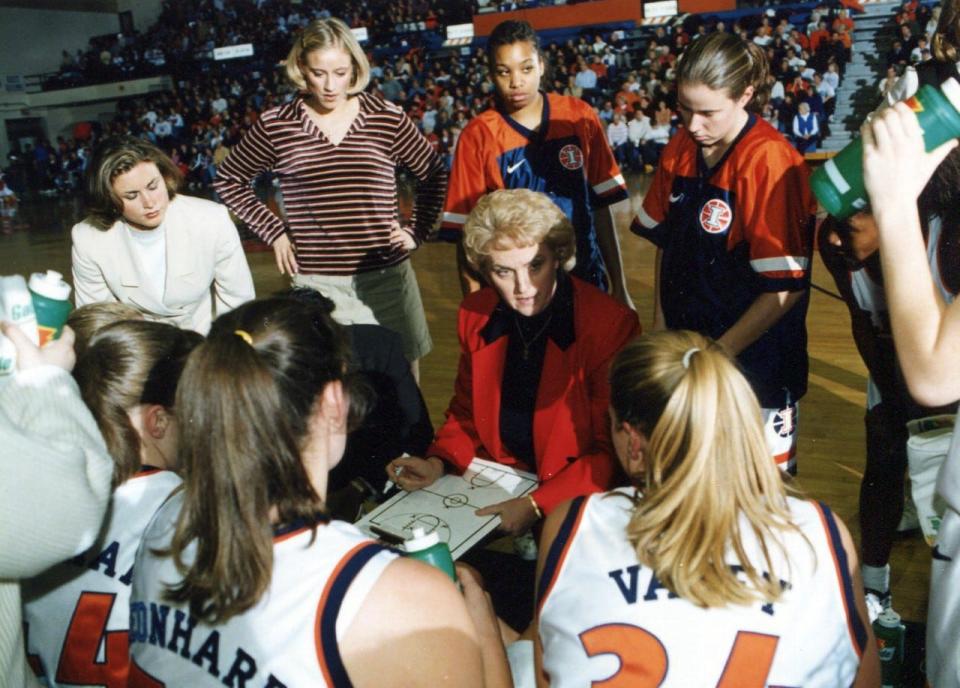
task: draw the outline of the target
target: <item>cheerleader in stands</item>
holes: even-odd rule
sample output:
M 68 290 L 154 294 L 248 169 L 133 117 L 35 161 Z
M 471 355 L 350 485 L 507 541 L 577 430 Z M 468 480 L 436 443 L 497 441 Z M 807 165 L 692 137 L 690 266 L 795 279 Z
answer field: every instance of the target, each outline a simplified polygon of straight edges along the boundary
M 176 473 L 177 423 L 173 414 L 175 392 L 186 356 L 202 339 L 199 334 L 166 324 L 139 320 L 116 323 L 97 332 L 88 343 L 74 371 L 83 399 L 92 412 L 114 461 L 113 492 L 107 518 L 94 545 L 86 553 L 53 567 L 24 584 L 24 609 L 28 654 L 34 669 L 50 685 L 125 685 L 129 664 L 128 644 L 130 587 L 134 559 L 145 528 L 156 511 L 180 481 Z
M 541 685 L 582 686 L 600 683 L 675 686 L 714 685 L 866 686 L 879 684 L 878 654 L 862 597 L 854 545 L 846 528 L 825 505 L 789 496 L 775 465 L 769 460 L 757 401 L 749 384 L 720 345 L 694 332 L 657 332 L 630 343 L 616 358 L 610 371 L 612 436 L 619 460 L 634 486 L 571 500 L 549 515 L 544 528 L 538 574 L 538 679 Z
M 576 97 L 545 93 L 539 89 L 546 68 L 537 34 L 527 22 L 508 20 L 495 27 L 487 42 L 488 65 L 496 91 L 497 105 L 474 118 L 461 133 L 453 161 L 441 233 L 443 237 L 459 242 L 467 216 L 482 196 L 494 190 L 523 188 L 546 193 L 570 219 L 576 231 L 577 265 L 572 274 L 609 292 L 620 302 L 633 307 L 627 291 L 611 205 L 628 197 L 626 186 L 608 143 L 604 126 L 588 103 Z M 461 247 L 457 255 L 464 293 L 479 290 L 483 278 L 468 265 Z
M 148 528 L 136 563 L 131 606 L 131 686 L 369 686 L 501 685 L 483 672 L 494 663 L 481 658 L 478 635 L 456 586 L 437 569 L 397 555 L 367 538 L 351 525 L 326 518 L 324 503 L 329 472 L 343 455 L 349 425 L 362 404 L 346 379 L 347 351 L 342 331 L 323 309 L 288 297 L 250 302 L 214 321 L 209 337 L 189 358 L 175 399 L 181 432 L 178 457 L 184 480 L 183 488 L 161 508 Z

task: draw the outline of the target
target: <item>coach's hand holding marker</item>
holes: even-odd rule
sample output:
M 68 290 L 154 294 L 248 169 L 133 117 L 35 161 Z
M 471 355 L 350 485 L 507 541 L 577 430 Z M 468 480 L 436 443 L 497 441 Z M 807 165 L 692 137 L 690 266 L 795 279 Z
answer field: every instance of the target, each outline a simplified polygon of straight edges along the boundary
M 400 488 L 409 492 L 427 487 L 432 484 L 444 474 L 443 461 L 437 457 L 432 456 L 425 459 L 413 456 L 401 456 L 389 463 L 386 467 L 387 479 L 394 483 Z

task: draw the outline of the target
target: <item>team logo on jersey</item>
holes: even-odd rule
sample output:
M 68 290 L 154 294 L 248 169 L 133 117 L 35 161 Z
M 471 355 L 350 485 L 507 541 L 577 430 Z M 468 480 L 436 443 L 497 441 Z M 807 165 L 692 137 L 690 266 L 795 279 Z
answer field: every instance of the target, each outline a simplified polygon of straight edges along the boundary
M 780 437 L 790 437 L 796 430 L 794 410 L 793 407 L 788 407 L 777 412 L 774 417 L 772 424 L 774 429 Z
M 562 147 L 559 153 L 559 161 L 567 170 L 576 170 L 582 168 L 584 160 L 583 154 L 580 148 L 574 144 L 569 144 Z
M 699 219 L 702 229 L 711 234 L 718 234 L 727 230 L 731 223 L 733 215 L 730 206 L 723 200 L 714 198 L 706 202 L 701 210 Z

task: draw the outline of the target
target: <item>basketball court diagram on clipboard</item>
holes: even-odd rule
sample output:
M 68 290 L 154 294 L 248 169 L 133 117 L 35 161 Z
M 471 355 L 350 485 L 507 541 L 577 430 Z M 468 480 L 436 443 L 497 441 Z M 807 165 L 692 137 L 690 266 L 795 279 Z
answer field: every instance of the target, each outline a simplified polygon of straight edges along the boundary
M 462 476 L 445 475 L 428 487 L 411 493 L 401 492 L 356 522 L 357 527 L 371 537 L 404 540 L 413 537 L 413 528 L 423 528 L 426 533 L 437 532 L 441 540 L 447 543 L 455 560 L 500 524 L 499 516 L 476 516 L 475 510 L 528 494 L 538 486 L 537 476 L 501 464 L 481 459 L 474 459 Z

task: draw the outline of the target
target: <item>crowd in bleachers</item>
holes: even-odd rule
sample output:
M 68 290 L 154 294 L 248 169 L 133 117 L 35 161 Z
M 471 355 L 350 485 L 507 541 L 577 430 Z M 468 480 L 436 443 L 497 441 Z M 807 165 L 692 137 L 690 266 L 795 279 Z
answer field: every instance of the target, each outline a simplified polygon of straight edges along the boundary
M 344 1 L 329 3 L 305 2 L 295 6 L 286 0 L 208 0 L 198 3 L 168 0 L 156 25 L 142 35 L 93 38 L 89 51 L 76 57 L 64 52 L 60 78 L 65 86 L 98 79 L 122 79 L 157 73 L 170 73 L 175 85 L 171 91 L 120 101 L 115 118 L 96 132 L 84 127 L 80 136 L 39 143 L 31 151 L 14 150 L 9 178 L 15 189 L 67 194 L 77 186 L 89 150 L 90 136 L 124 132 L 150 139 L 169 152 L 193 188 L 210 185 L 218 162 L 263 110 L 294 95 L 276 65 L 285 55 L 291 34 L 312 19 L 332 15 L 345 17 L 353 27 L 367 26 L 373 77 L 369 88 L 402 107 L 449 163 L 465 122 L 491 105 L 493 98 L 482 47 L 465 56 L 452 51 L 428 50 L 426 36 L 441 31 L 446 24 L 467 20 L 476 9 L 464 3 L 430 3 L 421 0 L 398 3 Z M 771 68 L 770 97 L 761 114 L 804 152 L 813 150 L 829 132 L 840 78 L 850 55 L 852 21 L 846 9 L 822 5 L 801 13 L 769 8 L 727 20 L 721 17 L 693 16 L 630 36 L 623 30 L 591 31 L 576 29 L 565 39 L 544 44 L 550 73 L 543 88 L 585 99 L 597 109 L 621 165 L 627 170 L 650 171 L 677 124 L 674 82 L 676 59 L 692 39 L 713 31 L 733 31 L 765 48 Z M 210 58 L 215 46 L 253 42 L 253 58 L 217 63 Z
M 899 97 L 893 94 L 897 83 L 907 70 L 933 58 L 932 49 L 933 37 L 940 19 L 941 7 L 920 4 L 917 0 L 907 0 L 895 15 L 889 47 L 883 57 L 886 64 L 886 72 L 877 85 L 878 96 L 891 103 Z

